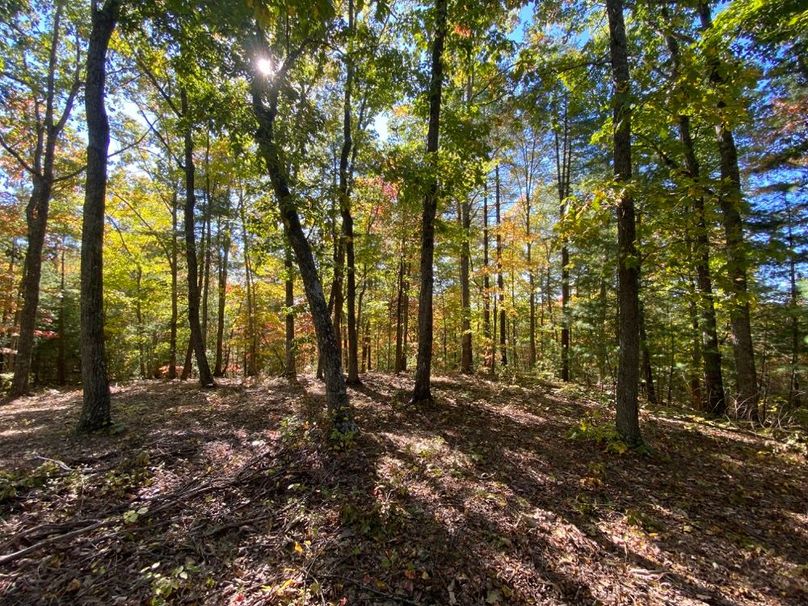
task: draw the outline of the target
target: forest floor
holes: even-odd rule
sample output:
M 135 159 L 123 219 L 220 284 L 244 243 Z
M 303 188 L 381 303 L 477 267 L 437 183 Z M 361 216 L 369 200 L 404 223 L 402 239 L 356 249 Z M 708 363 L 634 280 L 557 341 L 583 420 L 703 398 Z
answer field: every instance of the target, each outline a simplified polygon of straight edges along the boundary
M 643 412 L 642 423 L 650 452 L 628 451 L 609 436 L 610 411 L 598 392 L 546 384 L 514 385 L 475 378 L 439 377 L 434 380 L 435 408 L 415 411 L 406 404 L 411 379 L 371 373 L 351 394 L 361 431 L 353 442 L 334 447 L 319 433 L 322 384 L 308 376 L 296 387 L 278 379 L 246 386 L 230 382 L 208 391 L 191 384 L 139 382 L 114 389 L 115 428 L 106 435 L 73 436 L 81 393 L 49 391 L 0 408 L 0 604 L 411 604 L 428 605 L 583 604 L 760 605 L 808 603 L 808 474 L 804 445 L 669 411 Z

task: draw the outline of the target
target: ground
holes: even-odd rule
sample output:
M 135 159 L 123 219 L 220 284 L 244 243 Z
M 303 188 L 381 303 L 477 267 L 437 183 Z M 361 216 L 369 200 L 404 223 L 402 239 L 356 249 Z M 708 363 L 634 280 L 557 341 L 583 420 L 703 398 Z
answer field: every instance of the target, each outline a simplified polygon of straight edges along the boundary
M 434 382 L 435 407 L 417 411 L 406 405 L 411 379 L 371 373 L 351 394 L 362 433 L 336 444 L 321 434 L 322 384 L 308 376 L 296 387 L 278 379 L 249 386 L 227 383 L 212 391 L 176 382 L 141 382 L 114 389 L 115 428 L 106 435 L 73 436 L 81 393 L 52 391 L 0 406 L 0 602 L 7 604 L 514 604 L 795 605 L 808 603 L 808 476 L 802 444 L 773 439 L 739 428 L 663 411 L 643 412 L 642 425 L 650 451 L 627 450 L 610 435 L 607 400 L 599 391 L 547 384 L 515 385 L 476 378 L 440 377 Z

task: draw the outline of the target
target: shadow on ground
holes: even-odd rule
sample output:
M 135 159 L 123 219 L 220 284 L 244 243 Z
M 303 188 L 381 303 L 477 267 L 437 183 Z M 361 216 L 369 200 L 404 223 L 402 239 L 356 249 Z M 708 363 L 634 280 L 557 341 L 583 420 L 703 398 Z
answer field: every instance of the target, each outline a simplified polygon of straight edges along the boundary
M 650 455 L 612 452 L 591 440 L 568 437 L 584 418 L 594 424 L 609 414 L 604 406 L 553 388 L 495 384 L 478 378 L 440 378 L 435 381 L 436 407 L 425 412 L 407 406 L 410 379 L 371 373 L 352 394 L 362 432 L 347 448 L 324 447 L 321 432 L 322 385 L 308 377 L 295 387 L 278 380 L 252 387 L 229 384 L 211 392 L 176 383 L 144 382 L 121 388 L 115 396 L 116 419 L 124 425 L 121 432 L 81 439 L 72 435 L 80 394 L 49 393 L 0 408 L 0 459 L 17 494 L 0 503 L 0 555 L 52 541 L 0 567 L 0 597 L 9 604 L 463 604 L 801 604 L 808 603 L 805 462 L 762 438 L 702 424 L 646 416 L 643 427 L 655 451 Z

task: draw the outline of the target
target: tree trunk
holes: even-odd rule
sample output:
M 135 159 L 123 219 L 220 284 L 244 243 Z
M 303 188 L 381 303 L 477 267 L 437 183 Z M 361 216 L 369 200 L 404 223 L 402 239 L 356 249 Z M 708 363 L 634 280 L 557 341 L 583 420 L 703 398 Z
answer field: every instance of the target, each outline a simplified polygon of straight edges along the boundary
M 616 428 L 622 439 L 631 446 L 639 445 L 642 441 L 638 417 L 639 340 L 639 257 L 636 248 L 636 234 L 634 202 L 629 189 L 624 189 L 620 192 L 617 208 L 618 232 L 618 296 L 619 362 L 616 395 Z M 622 0 L 606 0 L 610 37 L 610 53 L 614 83 L 613 104 L 613 115 L 614 127 L 613 138 L 614 172 L 616 180 L 627 187 L 632 177 L 631 150 L 631 98 L 626 36 Z
M 218 290 L 217 329 L 215 362 L 214 377 L 223 377 L 227 368 L 223 366 L 223 348 L 227 283 L 228 273 L 228 264 L 230 244 L 230 229 L 229 222 L 226 221 L 224 234 L 221 238 L 218 274 Z
M 437 207 L 439 189 L 437 157 L 439 146 L 439 132 L 443 76 L 443 50 L 447 27 L 447 0 L 435 0 L 435 13 L 436 17 L 431 60 L 431 79 L 429 87 L 429 121 L 427 137 L 427 159 L 430 169 L 423 205 L 420 272 L 421 276 L 421 287 L 419 295 L 418 332 L 418 351 L 415 384 L 412 400 L 415 404 L 432 402 L 430 385 L 433 337 L 433 295 L 434 223 Z
M 483 330 L 485 341 L 485 364 L 493 374 L 495 353 L 492 350 L 493 340 L 491 322 L 490 285 L 489 268 L 489 241 L 488 218 L 488 183 L 486 179 L 483 201 Z
M 750 317 L 749 297 L 747 280 L 748 262 L 744 242 L 742 210 L 743 200 L 737 154 L 733 133 L 722 117 L 715 129 L 720 159 L 721 180 L 718 197 L 725 235 L 729 284 L 729 312 L 733 338 L 733 349 L 735 361 L 737 382 L 737 408 L 739 416 L 755 422 L 759 420 L 757 400 L 758 393 Z M 710 83 L 718 90 L 723 83 L 723 78 L 720 74 L 720 60 L 716 53 L 708 57 Z M 711 12 L 708 2 L 699 2 L 699 12 L 703 32 L 712 28 Z M 719 114 L 723 114 L 726 104 L 722 98 L 717 105 Z M 708 49 L 708 53 L 717 51 Z
M 567 207 L 567 199 L 570 194 L 570 180 L 571 148 L 569 130 L 568 101 L 565 95 L 563 118 L 563 134 L 560 141 L 557 129 L 554 134 L 555 146 L 556 174 L 559 201 L 559 223 L 564 223 Z M 562 324 L 561 335 L 561 379 L 565 382 L 570 381 L 570 329 L 569 306 L 570 291 L 569 270 L 569 250 L 566 237 L 562 235 L 561 248 L 561 320 Z
M 111 424 L 110 397 L 105 351 L 103 309 L 103 251 L 104 217 L 107 177 L 107 157 L 110 135 L 104 100 L 107 48 L 120 11 L 120 0 L 106 0 L 99 11 L 96 1 L 92 3 L 92 26 L 87 53 L 85 104 L 88 140 L 85 197 L 83 212 L 81 262 L 81 359 L 83 394 L 83 404 L 78 426 L 78 431 L 93 431 Z
M 60 304 L 59 309 L 58 332 L 59 336 L 57 356 L 57 384 L 64 386 L 67 382 L 66 375 L 66 350 L 65 327 L 66 297 L 65 266 L 65 238 L 63 237 L 61 242 L 60 259 Z
M 176 187 L 173 192 L 172 201 L 172 229 L 171 268 L 171 314 L 170 331 L 169 354 L 169 367 L 167 377 L 170 380 L 176 379 L 177 355 L 178 308 L 178 195 Z
M 459 206 L 460 221 L 463 237 L 461 247 L 460 270 L 461 302 L 462 323 L 461 328 L 461 356 L 460 371 L 464 374 L 473 374 L 473 363 L 471 317 L 470 276 L 470 232 L 471 222 L 470 218 L 471 212 L 471 202 L 465 199 Z
M 404 243 L 402 238 L 402 243 L 401 258 L 399 262 L 399 268 L 397 284 L 396 311 L 396 350 L 394 368 L 395 373 L 405 372 L 406 368 L 406 357 L 404 347 L 405 330 L 404 328 L 406 311 L 405 307 L 406 273 L 406 261 L 404 257 Z
M 355 250 L 354 241 L 353 219 L 351 212 L 349 161 L 353 144 L 352 133 L 352 118 L 351 103 L 354 69 L 350 48 L 345 54 L 346 79 L 344 92 L 343 123 L 343 142 L 340 159 L 339 176 L 340 209 L 342 221 L 342 235 L 347 265 L 347 374 L 347 383 L 351 385 L 361 384 L 358 374 L 358 339 L 356 311 Z M 354 24 L 354 11 L 353 0 L 348 0 L 348 24 L 349 34 L 353 36 Z
M 198 273 L 194 221 L 195 223 L 194 211 L 196 202 L 195 185 L 195 169 L 193 157 L 193 140 L 192 129 L 190 123 L 186 127 L 184 137 L 184 164 L 186 195 L 186 202 L 184 210 L 184 226 L 186 249 L 187 272 L 188 276 L 188 315 L 191 337 L 191 345 L 195 355 L 201 387 L 214 387 L 215 385 L 208 363 L 200 322 L 200 289 Z M 184 89 L 180 91 L 181 99 L 181 111 L 186 120 L 190 119 L 187 95 Z
M 327 403 L 335 430 L 340 433 L 356 431 L 341 365 L 337 335 L 329 317 L 328 309 L 310 245 L 302 226 L 294 199 L 289 189 L 288 181 L 274 136 L 274 123 L 276 118 L 280 81 L 268 86 L 263 76 L 255 75 L 252 84 L 253 111 L 259 124 L 255 136 L 268 170 L 286 234 L 295 254 L 312 316 L 318 343 L 319 355 L 322 361 L 326 390 Z M 268 98 L 269 106 L 264 103 L 264 97 Z
M 502 268 L 502 237 L 500 232 L 501 222 L 501 199 L 499 169 L 498 163 L 495 169 L 495 212 L 497 233 L 496 238 L 497 290 L 498 288 L 499 316 L 499 344 L 502 366 L 506 367 L 508 363 L 508 359 L 506 345 L 506 335 L 507 331 L 506 312 L 504 304 L 504 278 Z
M 641 351 L 641 360 L 646 389 L 646 394 L 648 402 L 653 405 L 658 404 L 653 375 L 653 370 L 651 362 L 650 353 L 645 324 L 645 318 L 644 309 L 641 304 L 639 308 L 640 313 L 639 324 Z
M 292 254 L 289 244 L 285 243 L 284 249 L 285 271 L 285 363 L 284 374 L 287 379 L 291 381 L 296 381 L 295 335 L 294 308 L 294 280 Z
M 693 195 L 693 213 L 696 219 L 695 250 L 695 265 L 699 293 L 698 302 L 701 330 L 701 351 L 705 386 L 704 401 L 699 408 L 713 416 L 722 416 L 726 411 L 726 404 L 722 373 L 722 362 L 717 333 L 717 325 L 710 267 L 710 246 L 705 207 L 704 194 Z M 701 181 L 700 166 L 697 158 L 690 128 L 690 115 L 680 114 L 678 118 L 679 139 L 682 144 L 688 176 L 695 185 Z M 681 58 L 678 41 L 673 35 L 667 33 L 665 40 L 673 62 L 672 80 L 677 81 L 681 69 Z M 667 19 L 667 11 L 663 5 L 661 14 Z

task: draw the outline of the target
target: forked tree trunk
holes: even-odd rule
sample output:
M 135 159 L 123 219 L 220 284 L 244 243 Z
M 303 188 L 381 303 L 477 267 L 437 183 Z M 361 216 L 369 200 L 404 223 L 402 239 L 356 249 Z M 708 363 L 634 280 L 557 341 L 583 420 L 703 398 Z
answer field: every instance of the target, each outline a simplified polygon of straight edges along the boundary
M 429 121 L 427 137 L 427 158 L 430 168 L 430 174 L 423 203 L 420 272 L 421 276 L 421 287 L 419 295 L 418 332 L 418 350 L 415 383 L 412 402 L 416 404 L 428 403 L 432 402 L 431 387 L 431 373 L 433 334 L 433 274 L 435 218 L 439 193 L 437 153 L 439 148 L 439 133 L 443 76 L 443 50 L 447 27 L 447 0 L 435 0 L 435 27 L 431 57 L 431 79 L 429 87 Z
M 45 87 L 45 113 L 43 121 L 37 123 L 38 131 L 33 166 L 24 165 L 32 172 L 32 192 L 26 208 L 27 242 L 21 289 L 23 300 L 13 378 L 9 396 L 13 398 L 28 392 L 37 312 L 39 302 L 42 256 L 54 179 L 54 167 L 56 144 L 72 108 L 75 93 L 72 89 L 68 96 L 63 115 L 57 122 L 55 117 L 56 75 L 62 15 L 64 8 L 64 1 L 55 4 L 48 62 L 48 72 Z
M 85 93 L 85 103 L 88 142 L 85 199 L 83 213 L 81 263 L 81 359 L 83 394 L 82 409 L 78 425 L 78 431 L 93 431 L 107 426 L 111 423 L 110 398 L 104 338 L 103 301 L 103 252 L 104 218 L 107 178 L 107 157 L 110 135 L 104 100 L 104 92 L 106 77 L 106 58 L 109 41 L 117 21 L 121 4 L 120 0 L 106 0 L 99 11 L 96 1 L 92 3 L 92 26 L 88 48 Z
M 613 150 L 615 179 L 625 187 L 620 193 L 617 208 L 618 232 L 618 299 L 619 361 L 616 394 L 616 428 L 622 439 L 631 446 L 639 445 L 642 441 L 638 417 L 639 339 L 639 258 L 636 246 L 636 232 L 634 202 L 628 186 L 632 176 L 631 143 L 631 95 L 627 43 L 622 0 L 606 0 L 610 37 L 610 53 L 614 86 L 613 101 Z

